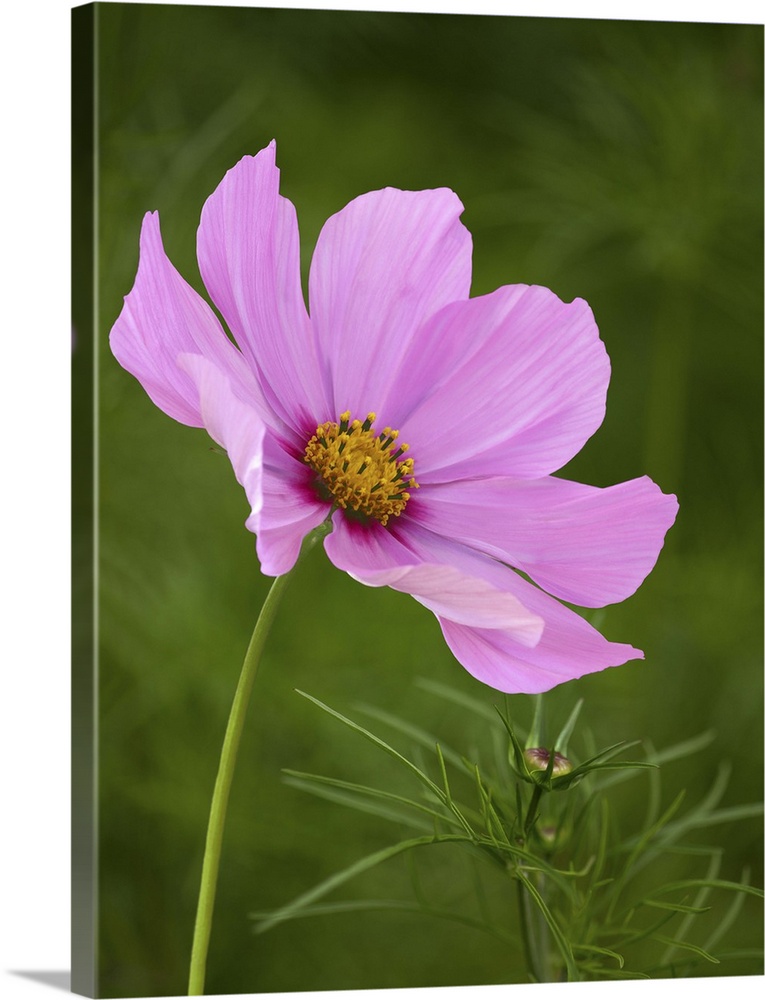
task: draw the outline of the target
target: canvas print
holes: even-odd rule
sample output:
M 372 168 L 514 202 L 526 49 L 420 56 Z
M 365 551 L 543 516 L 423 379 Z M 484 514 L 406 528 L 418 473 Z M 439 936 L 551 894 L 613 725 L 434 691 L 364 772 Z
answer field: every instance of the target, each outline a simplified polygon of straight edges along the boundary
M 762 26 L 98 2 L 73 10 L 73 555 L 73 991 L 93 998 L 423 987 L 762 976 Z

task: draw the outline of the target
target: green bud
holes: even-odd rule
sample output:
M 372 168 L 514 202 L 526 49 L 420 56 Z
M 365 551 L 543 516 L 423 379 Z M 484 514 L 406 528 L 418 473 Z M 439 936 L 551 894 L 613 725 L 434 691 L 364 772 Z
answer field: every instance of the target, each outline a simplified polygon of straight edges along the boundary
M 536 828 L 536 832 L 540 840 L 545 847 L 550 849 L 555 846 L 558 835 L 558 828 L 552 824 L 547 824 L 539 823 Z
M 546 772 L 550 761 L 550 751 L 542 747 L 538 748 L 529 748 L 525 750 L 523 754 L 525 762 L 530 772 L 538 771 Z M 555 752 L 552 773 L 553 778 L 559 777 L 570 773 L 573 769 L 571 762 L 560 753 Z

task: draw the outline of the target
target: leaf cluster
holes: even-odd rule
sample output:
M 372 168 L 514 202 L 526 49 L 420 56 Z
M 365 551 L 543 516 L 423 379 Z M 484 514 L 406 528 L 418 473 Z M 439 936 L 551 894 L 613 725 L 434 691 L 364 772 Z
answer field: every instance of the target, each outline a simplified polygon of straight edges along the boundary
M 523 749 L 538 745 L 542 725 L 540 700 L 524 744 L 506 711 L 489 712 L 486 706 L 437 683 L 423 682 L 433 695 L 454 701 L 480 718 L 493 750 L 487 764 L 463 755 L 407 721 L 367 706 L 360 709 L 409 740 L 413 749 L 408 757 L 376 734 L 305 692 L 297 692 L 388 756 L 414 779 L 415 795 L 338 778 L 285 770 L 285 781 L 297 788 L 392 822 L 413 834 L 362 857 L 275 911 L 251 913 L 258 934 L 289 920 L 361 910 L 416 911 L 472 927 L 521 952 L 530 981 L 605 980 L 693 975 L 710 962 L 726 975 L 725 959 L 744 961 L 755 972 L 762 972 L 762 951 L 730 946 L 746 896 L 762 898 L 762 890 L 751 886 L 745 870 L 738 882 L 720 877 L 723 848 L 698 844 L 693 835 L 700 830 L 761 815 L 762 804 L 720 808 L 731 769 L 724 763 L 704 799 L 688 807 L 683 792 L 663 807 L 660 768 L 707 746 L 714 737 L 710 732 L 637 760 L 618 760 L 619 755 L 637 743 L 619 743 L 593 752 L 565 774 L 553 775 L 554 746 L 566 751 L 582 704 L 578 704 L 554 742 L 545 771 L 531 769 Z M 501 879 L 516 903 L 508 919 L 489 911 L 479 876 L 474 883 L 477 911 L 434 904 L 416 887 L 416 899 L 325 900 L 333 891 L 385 861 L 440 844 L 466 851 L 491 880 Z M 608 790 L 642 772 L 648 774 L 647 807 L 641 830 L 622 832 Z M 714 924 L 702 918 L 714 910 Z M 694 873 L 684 873 L 689 861 Z

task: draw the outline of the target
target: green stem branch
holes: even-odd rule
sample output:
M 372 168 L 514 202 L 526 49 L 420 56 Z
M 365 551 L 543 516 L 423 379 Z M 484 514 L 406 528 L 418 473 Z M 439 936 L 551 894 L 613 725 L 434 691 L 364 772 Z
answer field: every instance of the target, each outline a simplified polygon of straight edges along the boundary
M 528 968 L 532 979 L 538 982 L 548 982 L 547 963 L 546 959 L 547 947 L 546 925 L 542 928 L 532 905 L 527 886 L 524 880 L 519 878 L 517 883 L 519 914 L 523 944 Z M 535 784 L 523 825 L 523 845 L 528 841 L 538 816 L 539 806 L 544 790 L 543 785 Z
M 516 879 L 519 914 L 519 920 L 524 951 L 527 967 L 532 981 L 541 982 L 541 976 L 532 934 L 531 903 L 525 885 L 521 879 Z
M 538 815 L 539 805 L 544 790 L 543 786 L 536 784 L 530 801 L 524 825 L 524 839 L 528 840 L 535 823 Z
M 258 618 L 244 659 L 225 734 L 211 804 L 203 862 L 190 965 L 188 996 L 203 996 L 207 960 L 228 800 L 245 718 L 257 670 L 267 638 L 292 571 L 275 579 L 269 591 Z M 327 518 L 304 539 L 298 562 L 304 554 L 332 530 L 331 511 Z
M 286 574 L 275 579 L 263 605 L 247 649 L 232 706 L 221 752 L 220 761 L 212 799 L 207 832 L 190 965 L 188 996 L 198 996 L 204 993 L 205 974 L 228 799 L 246 713 L 257 669 L 265 643 L 290 574 Z

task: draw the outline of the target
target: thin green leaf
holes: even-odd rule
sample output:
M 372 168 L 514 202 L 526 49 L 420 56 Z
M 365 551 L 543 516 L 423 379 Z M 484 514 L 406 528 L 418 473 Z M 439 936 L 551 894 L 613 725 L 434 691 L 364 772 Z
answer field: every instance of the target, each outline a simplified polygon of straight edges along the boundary
M 612 917 L 619 897 L 629 879 L 636 873 L 637 867 L 636 863 L 641 854 L 646 851 L 650 842 L 669 821 L 681 805 L 685 794 L 682 790 L 661 817 L 640 836 L 629 855 L 620 874 L 614 883 L 611 892 L 611 903 L 609 907 L 609 921 Z
M 651 762 L 643 761 L 609 761 L 590 765 L 587 769 L 587 773 L 603 770 L 640 769 L 654 769 L 659 766 Z
M 708 845 L 676 844 L 670 844 L 666 845 L 662 845 L 662 853 L 669 855 L 692 856 L 701 856 L 708 857 L 719 849 Z
M 599 967 L 594 971 L 600 976 L 607 979 L 628 980 L 639 979 L 643 979 L 647 980 L 651 978 L 648 974 L 629 970 L 614 969 L 607 967 Z
M 515 816 L 516 816 L 515 824 L 517 829 L 522 819 L 523 813 L 523 800 L 520 783 L 516 781 L 515 788 L 516 810 Z
M 719 873 L 722 857 L 722 848 L 712 852 L 708 869 L 705 877 L 706 881 L 716 878 Z M 696 914 L 689 913 L 684 918 L 676 932 L 677 938 L 686 939 L 696 919 Z M 710 890 L 705 885 L 696 893 L 695 904 L 700 907 L 707 898 Z M 668 963 L 673 955 L 676 946 L 670 945 L 661 958 L 662 963 Z
M 414 893 L 415 899 L 420 905 L 424 906 L 428 905 L 425 893 L 422 884 L 419 871 L 416 862 L 416 855 L 411 852 L 406 855 L 406 864 L 409 872 L 412 889 Z
M 400 900 L 353 900 L 307 906 L 295 913 L 291 919 L 301 919 L 320 916 L 329 916 L 347 913 L 390 910 L 408 912 L 434 917 L 461 924 L 486 933 L 509 945 L 516 944 L 516 939 L 490 924 L 461 913 L 428 906 L 416 901 Z M 255 920 L 267 920 L 270 914 L 265 911 L 249 913 L 249 918 Z M 255 927 L 256 933 L 260 932 L 260 927 Z
M 610 813 L 607 799 L 603 798 L 600 801 L 600 821 L 597 825 L 598 833 L 598 842 L 592 865 L 589 884 L 586 899 L 588 905 L 596 889 L 603 884 L 601 878 L 606 859 L 609 832 L 610 828 Z
M 649 759 L 660 765 L 674 761 L 698 752 L 713 742 L 716 737 L 716 733 L 712 729 L 657 752 L 651 754 Z
M 742 892 L 734 896 L 730 906 L 725 914 L 718 922 L 714 930 L 709 936 L 704 944 L 705 951 L 711 949 L 718 941 L 722 939 L 727 932 L 732 926 L 737 918 L 742 908 L 746 897 Z M 749 872 L 746 868 L 742 873 L 741 884 L 749 884 Z
M 732 766 L 729 760 L 724 760 L 719 765 L 717 774 L 714 783 L 705 797 L 699 805 L 698 810 L 705 813 L 714 809 L 721 800 L 727 788 L 732 771 Z
M 516 870 L 517 876 L 533 899 L 552 934 L 565 963 L 569 982 L 580 980 L 579 971 L 571 947 L 565 935 L 552 914 L 540 893 L 529 878 L 520 870 Z
M 660 772 L 658 769 L 648 773 L 649 791 L 646 813 L 646 817 L 643 824 L 644 829 L 653 826 L 660 814 L 662 797 L 662 785 Z M 657 763 L 653 756 L 647 757 L 655 763 Z
M 616 960 L 620 969 L 624 967 L 624 959 L 622 955 L 609 949 L 592 945 L 581 945 L 575 944 L 571 946 L 574 952 L 581 951 L 590 953 L 601 954 L 605 956 L 610 957 Z
M 739 883 L 725 880 L 711 879 L 688 879 L 666 884 L 660 888 L 653 891 L 653 895 L 662 895 L 680 889 L 701 887 L 718 888 L 748 894 L 763 899 L 763 890 L 745 883 Z
M 294 919 L 300 919 L 308 917 L 330 915 L 356 911 L 392 909 L 397 910 L 404 909 L 419 910 L 421 905 L 417 902 L 385 899 L 377 900 L 351 900 L 307 906 L 295 913 Z M 272 915 L 270 911 L 253 911 L 248 914 L 249 919 L 256 921 L 265 921 Z
M 490 790 L 486 788 L 480 776 L 479 768 L 477 764 L 473 766 L 484 822 L 488 834 L 499 844 L 508 844 L 509 842 L 504 826 L 493 804 Z
M 354 731 L 358 733 L 398 761 L 417 776 L 420 781 L 445 805 L 453 812 L 463 828 L 470 837 L 474 837 L 474 832 L 468 822 L 453 801 L 449 800 L 443 791 L 417 766 L 377 736 L 305 692 L 296 689 L 298 693 L 330 715 L 337 719 Z
M 333 804 L 353 809 L 359 812 L 374 816 L 419 832 L 426 832 L 438 829 L 436 821 L 429 823 L 417 816 L 393 809 L 382 804 L 364 800 L 355 796 L 329 788 L 317 787 L 297 781 L 290 780 L 285 783 Z
M 718 955 L 721 963 L 736 960 L 750 960 L 748 959 L 759 960 L 762 964 L 763 952 L 763 948 L 742 948 L 738 949 L 732 949 L 719 952 Z M 762 974 L 760 969 L 757 974 Z
M 456 819 L 447 813 L 432 808 L 418 801 L 383 790 L 330 777 L 311 774 L 285 769 L 283 773 L 287 776 L 285 783 L 317 795 L 323 794 L 325 798 L 329 798 L 324 789 L 313 788 L 312 784 L 329 786 L 352 794 L 341 800 L 355 808 L 362 809 L 363 807 L 358 801 L 353 799 L 353 794 L 386 800 L 400 804 L 443 822 L 456 826 L 460 825 Z M 402 815 L 396 812 L 396 816 Z
M 580 698 L 577 702 L 560 732 L 556 740 L 554 741 L 561 754 L 566 755 L 568 751 L 568 742 L 572 733 L 581 709 L 583 705 L 584 699 Z
M 763 815 L 763 805 L 759 803 L 752 803 L 708 812 L 700 808 L 667 827 L 665 834 L 666 838 L 673 840 L 691 830 L 704 828 L 730 822 L 738 822 Z
M 623 741 L 613 744 L 594 754 L 589 758 L 580 764 L 576 770 L 580 770 L 584 768 L 590 768 L 592 764 L 605 758 L 613 756 L 623 751 L 639 744 L 639 740 Z
M 507 744 L 503 737 L 503 732 L 497 727 L 492 727 L 489 731 L 491 738 L 495 773 L 497 782 L 501 788 L 507 788 L 511 786 L 513 782 L 513 776 L 508 764 Z
M 448 801 L 451 801 L 451 793 L 448 780 L 443 753 L 440 744 L 436 742 L 436 750 L 441 772 L 443 784 L 443 789 Z
M 697 955 L 714 964 L 720 964 L 720 960 L 707 952 L 701 947 L 685 941 L 667 937 L 656 934 L 653 938 L 662 943 L 669 945 L 674 949 L 678 949 L 687 950 Z M 663 965 L 670 964 L 666 961 Z
M 590 850 L 588 846 L 582 846 L 585 839 L 593 828 L 601 829 L 597 819 L 591 821 L 588 815 L 596 806 L 607 802 L 606 797 L 590 794 L 584 798 L 584 802 L 578 813 L 572 817 L 571 827 L 572 833 L 571 850 L 574 854 L 579 850 Z M 572 812 L 575 808 L 578 796 L 573 795 L 563 798 Z
M 693 906 L 688 904 L 672 903 L 655 900 L 647 899 L 641 902 L 647 906 L 660 909 L 669 910 L 680 913 L 689 913 L 698 914 L 709 911 L 712 908 L 708 906 Z
M 673 912 L 668 912 L 665 916 L 647 928 L 643 928 L 638 930 L 634 930 L 627 926 L 617 927 L 607 927 L 601 928 L 599 932 L 601 936 L 615 936 L 620 939 L 614 942 L 614 948 L 622 949 L 626 946 L 651 937 L 657 930 L 672 920 L 675 915 Z
M 661 751 L 651 751 L 646 753 L 646 760 L 660 766 L 700 751 L 710 744 L 717 737 L 713 730 L 709 730 L 697 736 L 667 748 Z M 628 772 L 621 774 L 615 774 L 599 782 L 599 789 L 604 790 L 622 782 L 635 775 Z M 651 818 L 649 822 L 653 821 L 658 811 Z
M 519 741 L 507 716 L 502 713 L 498 707 L 496 710 L 510 738 L 515 760 L 516 769 L 519 775 L 523 775 L 527 774 L 527 769 L 524 758 L 524 750 Z
M 561 790 L 567 788 L 576 783 L 589 773 L 595 770 L 603 769 L 606 761 L 620 753 L 638 744 L 641 741 L 633 741 L 614 744 L 596 753 L 575 768 L 568 774 L 556 779 L 556 787 Z M 635 766 L 633 762 L 624 762 L 626 763 L 611 765 L 615 769 L 625 766 L 630 767 Z M 637 766 L 646 767 L 656 766 L 645 762 L 640 762 Z
M 714 809 L 724 793 L 729 779 L 730 770 L 728 766 L 720 768 L 716 780 L 706 797 L 683 817 L 668 825 L 661 838 L 664 846 L 677 840 L 686 833 L 693 830 L 700 829 L 726 822 L 736 822 L 760 816 L 763 808 L 761 803 L 753 803 L 718 810 Z
M 484 860 L 490 859 L 501 864 L 503 871 L 507 870 L 509 860 L 514 863 L 513 870 L 534 873 L 540 873 L 548 877 L 572 904 L 577 904 L 578 894 L 573 882 L 580 876 L 579 872 L 565 871 L 555 868 L 542 859 L 510 842 L 499 842 L 491 838 L 482 836 L 478 841 L 464 841 L 463 848 L 471 851 Z M 455 835 L 449 835 L 449 839 L 455 839 Z
M 359 703 L 354 706 L 368 717 L 384 723 L 430 752 L 435 752 L 436 745 L 440 747 L 441 754 L 453 765 L 463 770 L 470 771 L 465 766 L 461 755 L 438 740 L 436 736 L 423 729 L 379 708 L 363 703 Z
M 356 861 L 340 871 L 335 873 L 314 887 L 283 906 L 262 918 L 255 928 L 256 933 L 262 933 L 279 924 L 298 916 L 305 908 L 346 882 L 381 863 L 416 847 L 445 842 L 461 842 L 467 839 L 461 835 L 446 835 L 442 837 L 421 837 L 408 840 L 372 853 Z
M 544 729 L 544 697 L 542 693 L 532 696 L 534 707 L 533 717 L 530 730 L 526 742 L 526 748 L 534 748 L 542 746 L 544 741 L 543 735 Z

